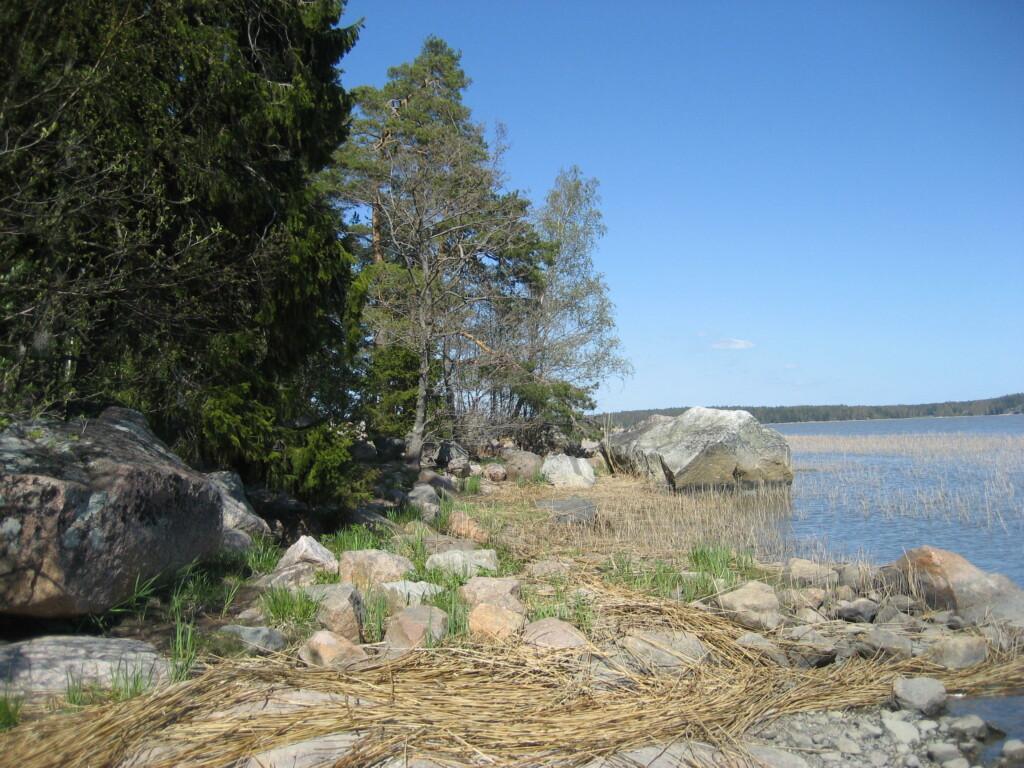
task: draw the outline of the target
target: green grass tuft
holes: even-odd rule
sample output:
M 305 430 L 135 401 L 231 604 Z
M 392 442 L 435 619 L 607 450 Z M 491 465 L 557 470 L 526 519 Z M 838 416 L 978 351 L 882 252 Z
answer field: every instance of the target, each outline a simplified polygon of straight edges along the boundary
M 274 626 L 287 629 L 299 634 L 309 634 L 316 624 L 316 616 L 319 609 L 319 601 L 304 591 L 293 590 L 283 587 L 275 587 L 266 591 L 260 598 L 263 613 Z
M 462 492 L 471 495 L 476 495 L 480 494 L 481 490 L 482 481 L 480 476 L 471 476 L 464 479 L 461 484 L 461 488 Z
M 268 536 L 256 534 L 252 536 L 252 545 L 245 551 L 245 561 L 248 568 L 253 574 L 260 575 L 272 572 L 276 566 L 282 555 L 280 548 L 274 539 Z
M 22 699 L 5 693 L 0 696 L 0 732 L 12 728 L 17 725 L 20 721 L 22 705 Z
M 179 620 L 175 624 L 175 633 L 171 641 L 171 678 L 176 682 L 187 680 L 198 655 L 198 634 L 193 624 Z
M 363 596 L 363 632 L 364 640 L 368 643 L 377 643 L 383 640 L 386 629 L 387 620 L 390 612 L 389 604 L 385 595 L 377 590 L 370 590 Z
M 328 549 L 337 556 L 346 551 L 350 551 L 370 549 L 385 549 L 385 539 L 374 530 L 363 524 L 345 527 L 333 533 L 321 537 L 321 543 Z

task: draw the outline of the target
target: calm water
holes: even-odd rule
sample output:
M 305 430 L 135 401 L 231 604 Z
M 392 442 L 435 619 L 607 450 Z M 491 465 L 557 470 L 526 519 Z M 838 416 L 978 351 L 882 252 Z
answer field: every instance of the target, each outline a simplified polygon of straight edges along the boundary
M 984 570 L 1002 572 L 1024 586 L 1024 433 L 1024 415 L 951 418 L 925 418 L 771 425 L 792 439 L 795 476 L 792 493 L 793 513 L 787 523 L 799 549 L 808 552 L 825 550 L 837 555 L 862 556 L 879 564 L 892 561 L 907 549 L 926 543 L 960 553 Z M 800 450 L 801 435 L 814 442 L 814 450 Z M 832 438 L 841 450 L 827 449 Z
M 927 543 L 960 553 L 983 570 L 1001 572 L 1024 586 L 1024 415 L 1007 416 L 881 420 L 771 425 L 791 439 L 795 476 L 792 493 L 792 513 L 786 523 L 799 551 L 863 556 L 879 564 L 892 561 L 906 549 Z M 1011 738 L 1024 738 L 1024 695 L 953 700 L 948 708 L 953 715 L 975 713 Z M 994 765 L 1004 738 L 991 738 L 981 759 L 985 765 Z

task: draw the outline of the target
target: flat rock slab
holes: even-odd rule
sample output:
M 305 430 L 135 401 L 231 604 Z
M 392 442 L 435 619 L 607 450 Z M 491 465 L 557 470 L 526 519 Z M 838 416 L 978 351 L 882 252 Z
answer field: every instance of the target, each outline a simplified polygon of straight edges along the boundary
M 151 644 L 136 640 L 83 636 L 45 636 L 0 647 L 0 689 L 27 696 L 64 693 L 71 678 L 77 683 L 108 688 L 117 676 L 140 674 L 153 685 L 168 679 L 168 663 Z
M 945 707 L 946 699 L 946 690 L 942 682 L 936 679 L 924 677 L 900 678 L 893 683 L 893 695 L 898 705 L 903 708 L 920 712 L 927 716 L 935 715 Z
M 596 481 L 594 470 L 592 466 L 586 459 L 571 457 L 564 454 L 553 454 L 546 457 L 542 465 L 541 472 L 545 479 L 554 486 L 560 488 L 588 488 L 594 485 Z
M 525 627 L 523 637 L 524 643 L 540 648 L 555 649 L 584 648 L 588 643 L 586 636 L 575 627 L 567 622 L 554 618 L 547 618 L 530 623 Z
M 620 647 L 628 653 L 640 668 L 653 673 L 685 671 L 704 661 L 710 653 L 695 635 L 682 631 L 670 632 L 646 631 L 627 634 L 619 643 Z
M 548 511 L 552 522 L 559 525 L 574 525 L 587 526 L 595 524 L 597 517 L 597 507 L 594 502 L 578 497 L 572 497 L 565 499 L 536 501 L 535 506 L 539 509 Z

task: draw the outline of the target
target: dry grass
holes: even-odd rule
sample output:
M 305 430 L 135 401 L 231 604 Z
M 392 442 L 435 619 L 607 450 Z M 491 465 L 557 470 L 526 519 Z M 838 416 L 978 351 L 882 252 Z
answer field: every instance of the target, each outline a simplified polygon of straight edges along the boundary
M 699 636 L 712 651 L 715 661 L 682 677 L 624 675 L 620 685 L 609 691 L 590 675 L 591 654 L 539 653 L 524 647 L 450 647 L 414 652 L 399 660 L 356 673 L 299 667 L 289 658 L 226 661 L 210 666 L 202 676 L 123 703 L 37 719 L 0 736 L 0 748 L 10 764 L 26 768 L 61 765 L 114 766 L 143 748 L 163 745 L 147 765 L 158 768 L 185 765 L 218 768 L 244 756 L 326 734 L 356 731 L 364 737 L 358 752 L 337 766 L 376 766 L 392 755 L 429 756 L 445 765 L 580 766 L 593 758 L 644 745 L 680 739 L 698 739 L 729 747 L 755 724 L 789 713 L 877 704 L 888 697 L 895 677 L 922 673 L 940 676 L 950 690 L 968 693 L 995 692 L 1024 686 L 1024 657 L 1003 657 L 966 672 L 947 673 L 921 660 L 888 663 L 854 659 L 835 667 L 806 670 L 776 668 L 733 641 L 744 631 L 727 620 L 678 603 L 649 597 L 591 580 L 596 609 L 611 633 L 635 627 L 685 629 Z M 282 686 L 335 695 L 333 702 L 275 712 L 259 710 Z
M 994 694 L 1024 689 L 1024 656 L 1018 651 L 991 655 L 986 664 L 960 672 L 945 671 L 924 660 L 853 659 L 821 669 L 782 669 L 734 641 L 745 631 L 728 619 L 606 580 L 601 572 L 617 554 L 687 568 L 687 555 L 695 545 L 714 544 L 755 553 L 761 561 L 787 554 L 781 531 L 790 507 L 786 492 L 670 494 L 635 478 L 607 477 L 590 489 L 573 492 L 597 504 L 600 524 L 593 528 L 554 526 L 534 505 L 537 500 L 568 495 L 545 486 L 505 484 L 494 496 L 474 496 L 465 507 L 492 532 L 494 541 L 522 560 L 561 556 L 573 561 L 572 573 L 560 593 L 586 589 L 590 647 L 586 653 L 540 652 L 521 646 L 476 646 L 461 638 L 356 672 L 306 668 L 292 658 L 208 660 L 201 676 L 132 699 L 67 714 L 30 714 L 22 724 L 0 736 L 0 755 L 19 768 L 54 766 L 114 766 L 145 748 L 159 747 L 145 764 L 153 768 L 227 766 L 244 756 L 339 731 L 359 733 L 358 748 L 335 766 L 379 767 L 392 757 L 428 757 L 443 765 L 576 766 L 629 749 L 685 738 L 712 742 L 736 754 L 745 733 L 755 725 L 789 713 L 876 705 L 887 700 L 896 676 L 925 674 L 941 678 L 951 692 Z M 632 629 L 680 629 L 696 634 L 712 652 L 713 661 L 682 675 L 638 675 L 622 668 L 614 685 L 594 667 L 616 639 Z M 830 438 L 828 451 L 812 437 L 790 437 L 797 452 L 843 457 L 878 452 L 877 438 Z M 336 697 L 313 706 L 260 711 L 283 687 L 309 690 Z M 942 440 L 925 447 L 913 442 L 897 447 L 927 457 L 942 456 Z M 1011 439 L 1007 452 L 1020 449 Z
M 684 562 L 686 553 L 694 546 L 707 543 L 727 546 L 738 551 L 752 551 L 762 558 L 778 557 L 786 547 L 778 524 L 789 512 L 789 492 L 785 487 L 738 493 L 711 491 L 688 494 L 674 494 L 644 480 L 619 475 L 603 478 L 593 488 L 574 490 L 572 494 L 592 501 L 597 505 L 599 524 L 594 528 L 558 526 L 549 523 L 547 513 L 534 507 L 537 500 L 564 498 L 566 493 L 547 486 L 504 486 L 494 495 L 474 502 L 473 514 L 493 530 L 498 530 L 521 557 L 572 556 L 591 562 L 606 561 L 615 554 L 626 553 L 637 558 Z

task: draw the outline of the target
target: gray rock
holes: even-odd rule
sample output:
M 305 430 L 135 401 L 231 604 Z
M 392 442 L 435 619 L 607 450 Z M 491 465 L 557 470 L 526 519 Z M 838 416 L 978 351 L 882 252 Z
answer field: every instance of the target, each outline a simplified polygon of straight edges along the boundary
M 878 654 L 901 659 L 910 658 L 913 650 L 913 645 L 910 639 L 904 636 L 874 625 L 870 630 L 858 639 L 857 645 L 862 654 L 869 657 Z
M 771 630 L 776 628 L 783 622 L 779 610 L 780 604 L 773 588 L 765 583 L 757 581 L 749 581 L 737 589 L 718 595 L 715 599 L 720 609 L 742 626 L 749 629 L 760 630 Z
M 1020 765 L 1024 764 L 1024 742 L 1019 739 L 1007 739 L 1003 744 L 1001 752 L 1003 759 L 1007 761 L 1010 765 Z
M 883 716 L 882 722 L 883 726 L 890 734 L 895 741 L 902 745 L 912 745 L 920 741 L 920 735 L 917 729 L 913 724 L 894 718 L 887 718 Z
M 809 626 L 800 626 L 783 631 L 782 637 L 799 645 L 790 652 L 790 660 L 795 666 L 812 667 L 823 666 L 832 662 L 836 654 L 836 646 L 834 642 L 819 633 Z
M 243 483 L 237 473 L 230 471 L 219 471 L 206 474 L 208 478 L 215 484 L 220 492 L 222 519 L 224 528 L 238 530 L 250 535 L 264 535 L 269 536 L 271 532 L 269 525 L 255 513 L 246 496 Z
M 0 613 L 45 618 L 75 617 L 104 612 L 130 596 L 137 582 L 178 569 L 219 550 L 222 541 L 221 492 L 212 481 L 189 467 L 151 433 L 142 414 L 122 408 L 107 408 L 98 419 L 67 422 L 52 420 L 14 422 L 0 433 L 0 499 Z
M 922 677 L 913 678 L 899 678 L 894 682 L 893 689 L 894 699 L 902 708 L 920 712 L 926 715 L 935 715 L 945 707 L 946 697 L 946 690 L 941 681 L 932 678 Z
M 378 588 L 386 597 L 391 611 L 398 611 L 408 607 L 415 607 L 445 591 L 440 586 L 423 581 L 400 580 L 400 581 L 381 583 Z
M 299 562 L 284 568 L 279 567 L 269 574 L 259 577 L 255 582 L 256 587 L 267 589 L 279 587 L 296 588 L 314 584 L 319 570 L 312 562 Z
M 282 633 L 275 629 L 266 627 L 251 627 L 239 625 L 224 625 L 218 631 L 238 638 L 248 650 L 258 652 L 277 652 L 283 650 L 287 645 L 286 639 Z
M 494 572 L 498 570 L 499 564 L 496 551 L 492 549 L 470 550 L 452 550 L 432 555 L 426 560 L 426 569 L 435 569 L 468 577 L 474 576 L 483 571 Z
M 317 620 L 323 627 L 353 643 L 360 643 L 362 638 L 363 603 L 361 593 L 352 584 L 338 583 L 308 586 L 304 589 L 310 597 L 318 602 Z
M 441 640 L 447 631 L 448 617 L 444 611 L 433 606 L 422 605 L 404 609 L 390 618 L 385 635 L 384 641 L 390 648 L 403 650 L 426 646 Z
M 413 488 L 408 495 L 408 501 L 409 505 L 420 511 L 420 515 L 423 520 L 430 522 L 435 520 L 440 510 L 440 498 L 433 486 L 427 483 L 417 483 Z
M 506 449 L 501 453 L 508 480 L 518 480 L 531 481 L 540 474 L 543 460 L 539 455 L 526 451 L 511 449 Z
M 761 635 L 753 632 L 749 632 L 740 636 L 736 641 L 737 645 L 753 650 L 767 657 L 780 666 L 789 666 L 789 661 L 785 654 L 777 645 Z
M 835 744 L 836 748 L 843 754 L 861 754 L 862 750 L 858 744 L 850 738 L 846 736 L 840 736 L 836 739 Z
M 828 589 L 835 588 L 838 582 L 838 575 L 834 569 L 827 565 L 810 560 L 795 557 L 788 560 L 783 572 L 783 577 L 787 582 L 799 587 L 812 587 Z
M 708 657 L 709 652 L 695 635 L 682 631 L 671 632 L 657 631 L 637 631 L 628 634 L 617 643 L 642 670 L 656 674 L 662 672 L 678 672 L 691 669 Z
M 949 720 L 948 727 L 949 732 L 958 738 L 979 740 L 985 738 L 988 733 L 988 726 L 982 718 L 973 714 L 960 717 Z
M 224 528 L 222 531 L 222 537 L 221 548 L 227 552 L 235 552 L 239 553 L 247 551 L 252 545 L 253 541 L 251 536 L 243 531 L 231 528 Z
M 982 663 L 987 659 L 988 645 L 986 638 L 978 636 L 962 635 L 943 638 L 931 644 L 926 654 L 927 658 L 948 669 L 964 669 Z
M 961 753 L 958 747 L 954 744 L 946 742 L 929 742 L 926 746 L 926 751 L 930 759 L 938 763 L 943 764 L 951 760 L 962 757 Z
M 697 408 L 689 409 L 678 417 L 651 418 L 604 441 L 602 448 L 609 463 L 615 470 L 648 475 L 678 490 L 686 488 L 751 486 L 767 483 L 790 483 L 793 477 L 789 446 L 781 434 L 760 424 L 746 411 Z
M 563 525 L 576 525 L 587 526 L 592 525 L 596 522 L 597 514 L 597 508 L 594 502 L 577 497 L 571 497 L 566 499 L 536 501 L 535 506 L 539 509 L 549 510 L 552 523 Z
M 332 552 L 310 536 L 303 535 L 293 545 L 288 548 L 277 564 L 275 570 L 282 570 L 299 563 L 308 563 L 318 570 L 328 572 L 337 572 L 339 564 L 337 559 Z
M 596 481 L 593 468 L 585 459 L 570 457 L 564 454 L 553 454 L 546 457 L 542 465 L 541 472 L 545 479 L 557 488 L 587 488 L 593 485 Z
M 859 598 L 851 602 L 840 606 L 837 612 L 839 617 L 844 620 L 854 622 L 871 622 L 874 618 L 878 611 L 879 605 L 870 599 L 864 598 Z
M 150 684 L 154 685 L 168 679 L 168 664 L 152 645 L 137 640 L 86 636 L 44 636 L 0 646 L 0 689 L 17 695 L 32 696 L 65 692 L 70 679 L 82 684 L 109 688 L 115 677 L 138 674 Z

